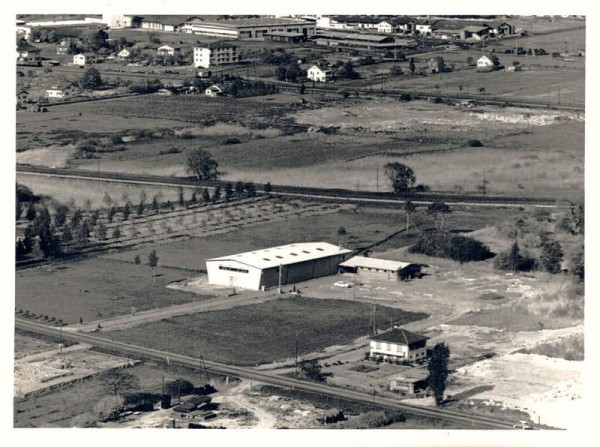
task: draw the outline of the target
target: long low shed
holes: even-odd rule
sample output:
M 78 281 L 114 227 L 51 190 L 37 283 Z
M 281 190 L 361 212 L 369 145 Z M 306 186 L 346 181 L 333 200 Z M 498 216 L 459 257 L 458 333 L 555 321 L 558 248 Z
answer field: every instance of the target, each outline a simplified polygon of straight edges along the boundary
M 281 280 L 282 285 L 304 281 L 315 278 L 337 274 L 339 264 L 345 260 L 351 255 L 352 251 L 324 242 L 312 242 L 310 243 L 299 243 L 275 247 L 210 259 L 206 261 L 208 276 L 208 282 L 212 284 L 254 290 L 261 290 L 278 286 Z
M 403 262 L 400 262 L 361 256 L 355 256 L 339 264 L 341 272 L 346 273 L 353 273 L 360 277 L 377 280 L 390 280 L 394 281 L 410 279 L 419 275 L 421 271 L 421 265 Z

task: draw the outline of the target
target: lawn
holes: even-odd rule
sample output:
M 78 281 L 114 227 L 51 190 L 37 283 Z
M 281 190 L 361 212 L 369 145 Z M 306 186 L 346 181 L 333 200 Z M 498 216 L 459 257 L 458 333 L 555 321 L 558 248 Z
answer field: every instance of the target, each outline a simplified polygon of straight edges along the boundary
M 16 272 L 16 309 L 28 310 L 38 315 L 46 315 L 60 319 L 68 323 L 77 323 L 81 317 L 85 321 L 92 321 L 98 319 L 100 315 L 104 318 L 127 314 L 134 308 L 138 311 L 184 303 L 203 298 L 201 296 L 168 289 L 164 286 L 174 281 L 185 279 L 186 273 L 170 268 L 158 267 L 155 288 L 152 283 L 152 273 L 149 266 L 104 259 L 92 259 L 83 261 L 53 266 L 50 271 L 46 268 L 38 268 Z M 147 259 L 141 259 L 145 264 Z
M 299 355 L 321 350 L 329 346 L 348 343 L 359 337 L 368 335 L 371 306 L 365 303 L 292 297 L 224 311 L 209 312 L 172 318 L 126 330 L 107 333 L 110 338 L 163 350 L 216 361 L 241 365 L 253 365 L 294 357 L 296 337 L 298 333 L 298 351 Z M 379 321 L 389 322 L 391 318 L 401 324 L 425 318 L 427 314 L 406 312 L 402 310 L 376 306 L 376 314 Z

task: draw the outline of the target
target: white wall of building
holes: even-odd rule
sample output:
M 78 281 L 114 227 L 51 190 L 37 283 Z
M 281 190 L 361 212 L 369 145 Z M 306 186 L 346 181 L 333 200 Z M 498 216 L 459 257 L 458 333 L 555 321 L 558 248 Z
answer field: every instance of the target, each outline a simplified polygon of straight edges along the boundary
M 426 347 L 413 350 L 409 350 L 408 346 L 389 342 L 370 340 L 370 355 L 381 355 L 395 357 L 412 361 L 426 357 L 427 349 Z
M 243 264 L 231 261 L 211 261 L 206 263 L 207 267 L 208 276 L 210 284 L 254 290 L 260 290 L 260 283 L 262 271 L 261 269 L 253 267 Z
M 199 68 L 210 68 L 210 62 L 211 50 L 208 48 L 194 48 L 194 67 Z
M 73 56 L 73 64 L 81 66 L 84 66 L 86 62 L 86 58 L 85 55 L 81 54 L 80 54 Z

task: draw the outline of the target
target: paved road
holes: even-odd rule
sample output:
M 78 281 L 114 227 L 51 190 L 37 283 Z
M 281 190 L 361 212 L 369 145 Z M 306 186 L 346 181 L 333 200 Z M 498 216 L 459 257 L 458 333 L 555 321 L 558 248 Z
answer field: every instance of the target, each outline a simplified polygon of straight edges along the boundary
M 369 404 L 376 403 L 379 407 L 401 410 L 408 414 L 430 418 L 445 420 L 463 425 L 470 428 L 505 429 L 513 428 L 511 423 L 497 420 L 489 417 L 471 415 L 435 408 L 428 408 L 413 406 L 394 399 L 377 396 L 367 393 L 334 387 L 319 383 L 305 381 L 287 377 L 281 377 L 269 372 L 259 371 L 252 368 L 232 366 L 210 361 L 203 361 L 209 371 L 241 377 L 251 380 L 280 387 L 296 389 L 321 395 L 334 397 Z M 59 329 L 34 322 L 16 319 L 15 325 L 18 329 L 55 337 L 62 336 L 63 339 L 83 343 L 87 343 L 97 347 L 119 352 L 126 355 L 131 355 L 167 361 L 195 368 L 201 366 L 201 359 L 105 339 L 94 335 L 79 333 L 64 332 L 60 333 Z

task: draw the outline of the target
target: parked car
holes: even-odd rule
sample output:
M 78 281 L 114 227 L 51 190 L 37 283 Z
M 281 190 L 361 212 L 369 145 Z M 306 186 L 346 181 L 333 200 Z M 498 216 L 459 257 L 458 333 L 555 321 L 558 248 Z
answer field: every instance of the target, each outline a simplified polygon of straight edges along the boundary
M 342 281 L 337 281 L 334 285 L 334 286 L 342 288 L 351 288 L 352 286 L 352 284 Z
M 515 428 L 525 430 L 533 430 L 533 427 L 527 423 L 527 421 L 522 420 L 512 426 Z

